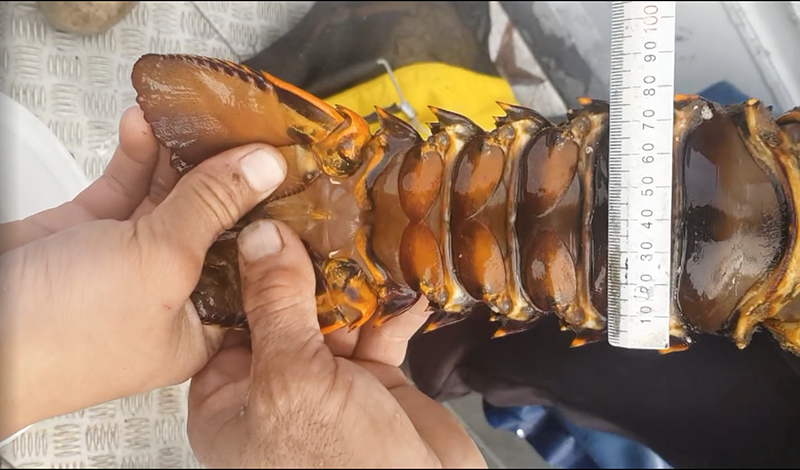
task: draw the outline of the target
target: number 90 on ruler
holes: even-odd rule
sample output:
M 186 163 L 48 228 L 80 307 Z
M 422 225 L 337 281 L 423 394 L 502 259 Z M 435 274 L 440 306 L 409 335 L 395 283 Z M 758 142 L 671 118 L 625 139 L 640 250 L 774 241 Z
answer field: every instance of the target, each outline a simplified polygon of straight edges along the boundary
M 609 134 L 609 234 L 608 341 L 614 346 L 635 349 L 665 349 L 669 347 L 669 336 L 671 299 L 672 177 L 672 149 L 674 82 L 674 58 L 676 2 L 612 2 L 612 23 Z

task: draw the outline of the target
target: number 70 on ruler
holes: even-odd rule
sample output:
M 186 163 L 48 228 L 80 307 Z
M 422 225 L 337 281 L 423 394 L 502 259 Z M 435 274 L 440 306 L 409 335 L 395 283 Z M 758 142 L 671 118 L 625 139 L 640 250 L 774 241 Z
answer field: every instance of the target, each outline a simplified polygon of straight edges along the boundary
M 671 303 L 672 164 L 675 22 L 676 2 L 612 2 L 612 24 L 609 135 L 609 212 L 608 333 L 609 343 L 615 346 L 636 349 L 664 349 L 669 347 L 669 316 Z

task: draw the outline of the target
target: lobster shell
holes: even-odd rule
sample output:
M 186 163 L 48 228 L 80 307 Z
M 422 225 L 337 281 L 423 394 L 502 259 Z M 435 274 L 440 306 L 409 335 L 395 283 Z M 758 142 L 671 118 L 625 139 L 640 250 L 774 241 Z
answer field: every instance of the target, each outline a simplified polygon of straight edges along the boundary
M 430 124 L 432 135 L 424 140 L 409 124 L 377 107 L 381 128 L 372 136 L 364 119 L 346 108 L 329 106 L 321 100 L 274 77 L 231 62 L 198 56 L 147 54 L 138 60 L 131 75 L 138 102 L 160 143 L 173 151 L 173 165 L 182 173 L 217 153 L 243 144 L 263 142 L 280 148 L 290 169 L 283 185 L 223 235 L 210 249 L 192 299 L 203 322 L 229 328 L 246 328 L 237 263 L 236 236 L 241 229 L 258 218 L 273 218 L 289 224 L 305 242 L 317 274 L 318 319 L 323 332 L 359 327 L 371 320 L 375 326 L 402 314 L 424 295 L 433 313 L 424 328 L 426 332 L 460 321 L 477 308 L 489 308 L 498 326 L 495 337 L 531 329 L 544 316 L 556 314 L 564 328 L 576 332 L 575 346 L 603 339 L 606 326 L 608 177 L 608 104 L 581 97 L 581 109 L 571 110 L 563 123 L 553 124 L 532 109 L 498 102 L 505 115 L 497 118 L 494 129 L 483 129 L 463 115 L 431 107 L 439 122 Z M 800 107 L 777 118 L 757 99 L 726 107 L 692 95 L 677 95 L 674 102 L 673 152 L 656 158 L 672 158 L 674 170 L 672 272 L 671 346 L 668 352 L 687 348 L 696 334 L 726 335 L 740 348 L 746 347 L 757 328 L 765 327 L 784 349 L 800 356 L 800 308 L 796 304 L 800 250 L 797 246 L 800 139 Z M 645 198 L 647 183 L 638 183 Z

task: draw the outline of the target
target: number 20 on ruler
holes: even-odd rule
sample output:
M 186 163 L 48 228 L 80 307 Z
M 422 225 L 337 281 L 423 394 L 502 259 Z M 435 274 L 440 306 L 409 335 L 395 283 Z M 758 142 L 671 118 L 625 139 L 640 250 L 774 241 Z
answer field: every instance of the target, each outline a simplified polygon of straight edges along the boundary
M 613 2 L 612 7 L 612 53 L 610 117 L 609 190 L 609 342 L 615 346 L 639 349 L 663 349 L 669 346 L 670 274 L 672 189 L 672 150 L 675 2 Z

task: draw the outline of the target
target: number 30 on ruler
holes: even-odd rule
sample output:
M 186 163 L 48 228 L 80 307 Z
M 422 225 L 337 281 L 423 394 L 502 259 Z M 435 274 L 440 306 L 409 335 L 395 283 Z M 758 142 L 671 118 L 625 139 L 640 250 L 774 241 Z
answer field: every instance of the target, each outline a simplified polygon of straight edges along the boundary
M 674 79 L 675 2 L 612 2 L 609 174 L 609 253 L 608 328 L 609 342 L 614 346 L 638 349 L 662 349 L 669 347 L 669 318 L 671 294 L 670 272 L 672 216 L 672 142 Z

